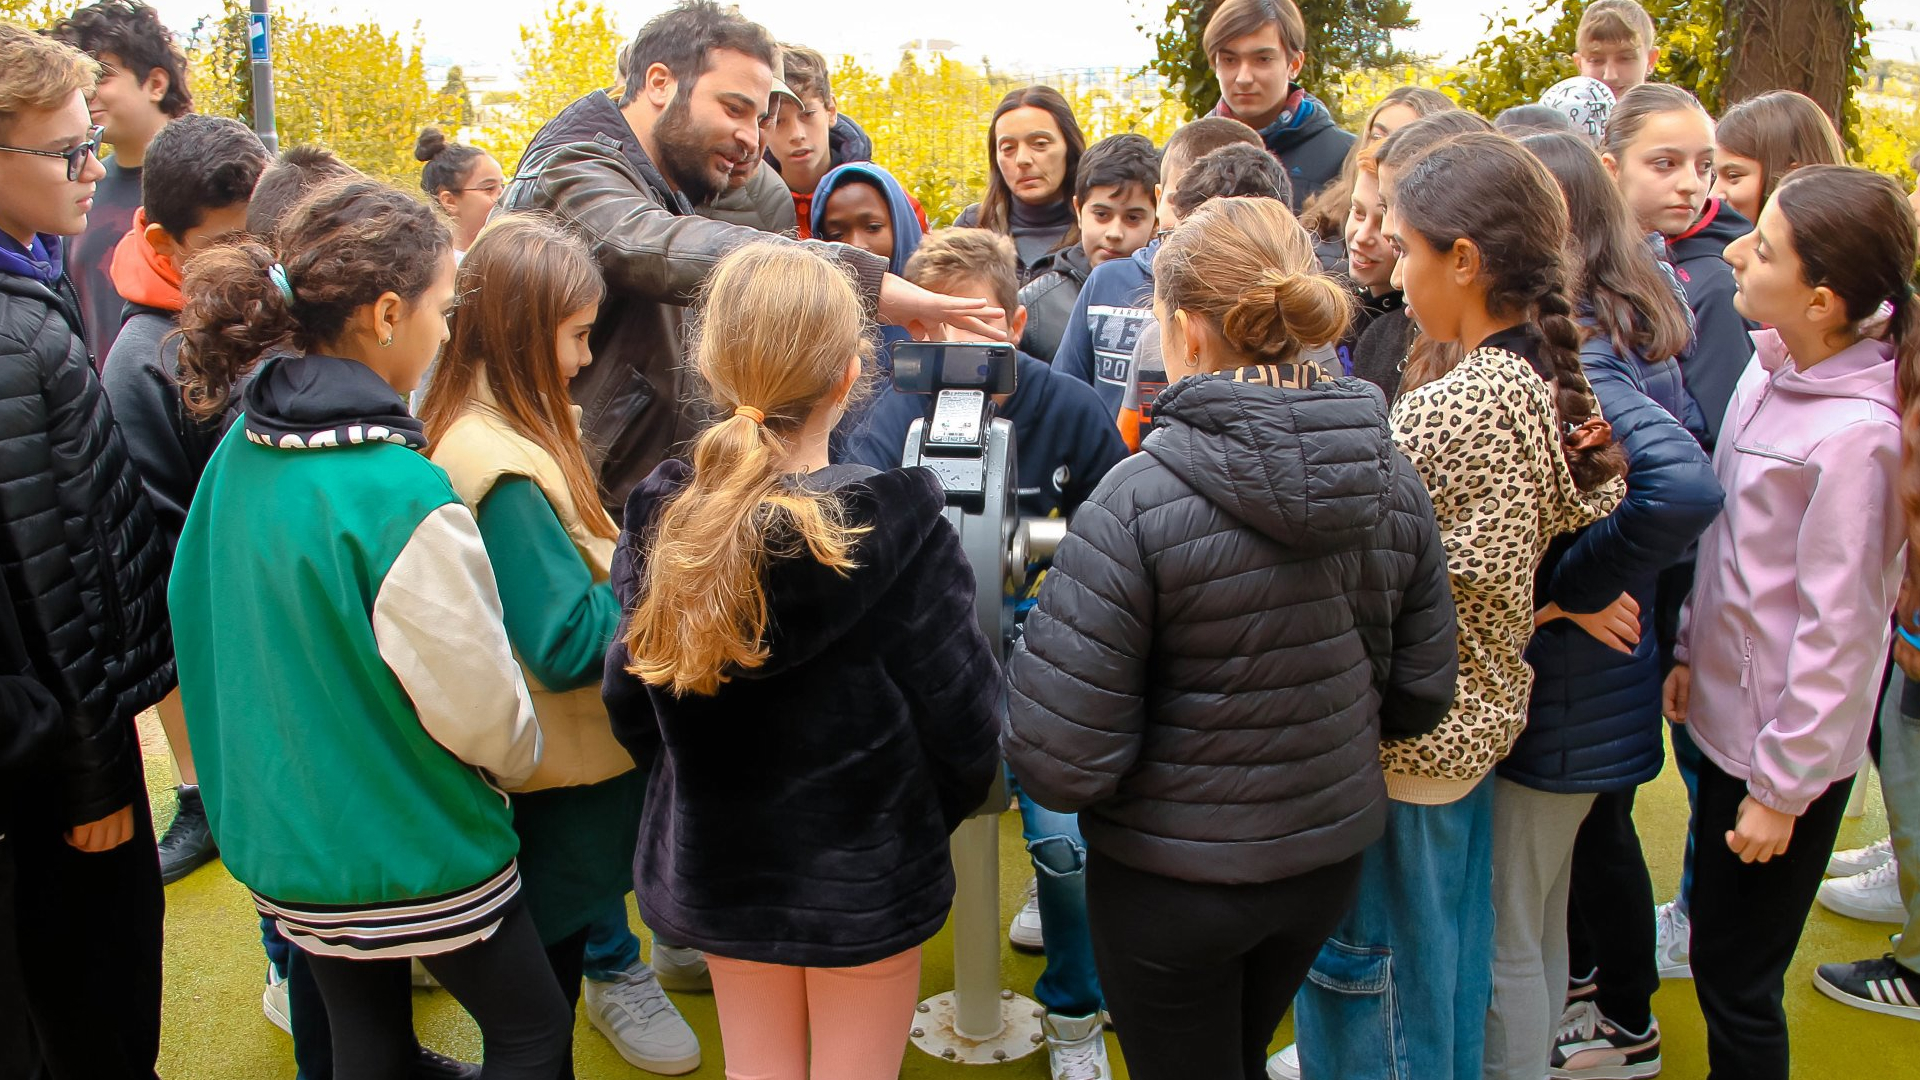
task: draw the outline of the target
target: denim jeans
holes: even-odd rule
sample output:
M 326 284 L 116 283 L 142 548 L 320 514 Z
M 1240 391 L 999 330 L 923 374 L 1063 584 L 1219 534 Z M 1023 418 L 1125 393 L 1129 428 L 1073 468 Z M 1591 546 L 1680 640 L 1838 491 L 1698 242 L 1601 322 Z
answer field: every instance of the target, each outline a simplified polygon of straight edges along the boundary
M 610 981 L 640 960 L 640 942 L 629 926 L 624 898 L 612 905 L 589 925 L 585 952 L 584 973 L 586 979 L 603 982 Z
M 1357 902 L 1321 950 L 1295 1003 L 1296 1035 L 1303 1077 L 1313 1080 L 1480 1080 L 1492 986 L 1493 922 L 1492 884 L 1493 782 L 1488 777 L 1463 799 L 1438 807 L 1391 802 L 1385 836 L 1364 853 Z
M 1889 821 L 1895 856 L 1898 861 L 1900 891 L 1906 914 L 1901 940 L 1894 952 L 1895 960 L 1911 971 L 1920 971 L 1920 683 L 1902 678 L 1904 686 L 1897 717 L 1883 714 L 1879 767 L 1882 793 Z
M 1086 885 L 1086 851 L 1076 815 L 1059 813 L 1038 805 L 1013 781 L 1021 812 L 1023 834 L 1035 870 L 1045 952 L 1045 968 L 1035 987 L 1035 998 L 1051 1013 L 1072 1017 L 1088 1016 L 1103 1007 L 1088 919 Z
M 1689 811 L 1681 877 L 1674 901 L 1683 914 L 1689 911 L 1689 898 L 1692 884 L 1694 855 L 1693 830 L 1699 780 L 1700 764 L 1705 757 L 1692 740 L 1684 724 L 1669 724 L 1669 729 L 1673 750 L 1674 761 L 1687 795 Z

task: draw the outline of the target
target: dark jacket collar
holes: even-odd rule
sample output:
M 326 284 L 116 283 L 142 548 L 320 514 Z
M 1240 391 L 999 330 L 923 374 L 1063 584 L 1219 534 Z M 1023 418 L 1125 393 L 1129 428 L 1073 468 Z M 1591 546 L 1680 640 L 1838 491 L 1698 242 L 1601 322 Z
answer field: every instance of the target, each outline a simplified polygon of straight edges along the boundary
M 10 236 L 0 235 L 0 273 L 28 278 L 50 286 L 59 279 L 64 271 L 62 244 L 59 237 L 48 235 L 35 236 L 30 246 L 24 248 Z
M 267 358 L 244 392 L 244 424 L 248 438 L 257 443 L 283 449 L 323 449 L 386 441 L 419 450 L 428 444 L 421 423 L 408 412 L 405 401 L 384 380 L 360 362 L 319 354 L 283 354 Z

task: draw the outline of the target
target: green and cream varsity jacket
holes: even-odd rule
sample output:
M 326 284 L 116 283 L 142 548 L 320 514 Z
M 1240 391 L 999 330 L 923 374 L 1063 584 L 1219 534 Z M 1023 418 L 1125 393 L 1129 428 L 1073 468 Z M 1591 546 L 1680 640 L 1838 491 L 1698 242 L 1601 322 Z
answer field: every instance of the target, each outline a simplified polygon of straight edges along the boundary
M 270 357 L 245 393 L 243 416 L 216 450 L 193 498 L 169 584 L 184 707 L 211 824 L 228 868 L 290 939 L 307 951 L 351 955 L 432 955 L 490 936 L 518 900 L 517 843 L 504 788 L 525 782 L 540 761 L 541 733 L 502 623 L 501 602 L 476 523 L 441 471 L 422 456 L 422 430 L 392 389 L 364 365 L 330 356 Z

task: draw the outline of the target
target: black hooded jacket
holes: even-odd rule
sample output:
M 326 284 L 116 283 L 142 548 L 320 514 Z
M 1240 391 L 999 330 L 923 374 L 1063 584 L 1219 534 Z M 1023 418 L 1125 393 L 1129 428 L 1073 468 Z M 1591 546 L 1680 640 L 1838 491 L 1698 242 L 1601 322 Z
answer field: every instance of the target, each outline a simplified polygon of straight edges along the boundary
M 806 556 L 770 559 L 764 577 L 770 614 L 765 665 L 730 678 L 713 696 L 672 696 L 629 675 L 625 617 L 609 653 L 603 691 L 615 734 L 649 777 L 634 865 L 637 901 L 644 920 L 663 937 L 734 959 L 799 966 L 852 966 L 878 961 L 925 941 L 944 924 L 954 887 L 948 844 L 951 831 L 982 803 L 998 765 L 996 743 L 1005 713 L 1000 670 L 976 620 L 974 578 L 944 512 L 944 494 L 933 473 L 921 468 L 881 472 L 839 465 L 807 480 L 840 491 L 851 523 L 873 526 L 854 551 L 858 566 L 844 577 Z M 686 464 L 668 460 L 634 490 L 613 567 L 613 589 L 630 616 L 645 568 L 644 536 L 661 508 L 693 475 Z
M 70 284 L 0 272 L 0 566 L 34 678 L 57 701 L 65 722 L 52 745 L 48 765 L 28 782 L 51 799 L 44 812 L 63 829 L 99 820 L 132 802 L 143 779 L 132 718 L 164 697 L 174 683 L 173 645 L 166 604 L 167 549 L 82 338 L 80 308 Z
M 1380 837 L 1388 799 L 1379 758 L 1381 739 L 1419 736 L 1437 726 L 1452 702 L 1457 663 L 1454 613 L 1442 544 L 1428 496 L 1409 462 L 1394 449 L 1378 390 L 1347 378 L 1299 390 L 1209 376 L 1177 382 L 1157 398 L 1156 427 L 1137 454 L 1114 469 L 1072 520 L 1010 666 L 1010 724 L 1002 746 L 1025 791 L 1053 810 L 1078 813 L 1088 846 L 1135 869 L 1183 880 L 1235 884 L 1275 881 L 1348 859 Z

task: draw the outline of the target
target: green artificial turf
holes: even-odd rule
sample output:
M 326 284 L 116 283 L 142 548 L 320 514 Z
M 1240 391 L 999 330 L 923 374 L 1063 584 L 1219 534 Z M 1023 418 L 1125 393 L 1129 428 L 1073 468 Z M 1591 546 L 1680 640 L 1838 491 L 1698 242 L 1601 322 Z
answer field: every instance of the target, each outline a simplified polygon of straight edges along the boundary
M 293 1077 L 290 1040 L 264 1018 L 259 1005 L 266 962 L 259 946 L 258 921 L 246 893 L 217 862 L 168 887 L 164 1030 L 160 1074 L 170 1080 L 256 1080 Z M 1920 1080 L 1920 1023 L 1848 1009 L 1819 995 L 1809 981 L 1817 963 L 1881 955 L 1892 928 L 1850 920 L 1815 907 L 1787 981 L 1785 1001 L 1792 1024 L 1795 1080 L 1829 1080 L 1856 1070 L 1882 1080 Z M 1686 811 L 1683 791 L 1670 762 L 1666 773 L 1644 790 L 1638 804 L 1639 825 L 1659 895 L 1670 896 L 1677 882 Z M 1704 1030 L 1690 981 L 1667 981 L 1653 1004 L 1664 1031 L 1665 1077 L 1692 1078 L 1705 1076 Z M 415 991 L 415 1025 L 425 1045 L 474 1061 L 481 1049 L 477 1029 L 447 993 Z M 994 1067 L 947 1064 L 909 1047 L 902 1077 L 1046 1078 L 1044 1053 Z M 621 1060 L 581 1015 L 576 1028 L 576 1073 L 584 1080 L 645 1076 Z M 1002 907 L 1009 918 L 1022 901 L 1029 871 L 1015 814 L 1001 818 Z M 701 1038 L 705 1059 L 695 1079 L 724 1077 L 718 1030 L 711 995 L 674 995 L 678 1005 Z M 951 988 L 951 938 L 944 932 L 926 946 L 923 989 L 927 996 Z M 1004 946 L 1001 967 L 1005 985 L 1029 995 L 1042 962 Z M 1840 847 L 1862 845 L 1885 833 L 1885 818 L 1876 792 L 1865 817 L 1845 823 Z M 148 757 L 148 776 L 161 829 L 174 811 L 166 758 Z M 1108 1036 L 1117 1075 L 1127 1076 L 1116 1043 Z M 1276 1036 L 1276 1048 L 1290 1039 L 1290 1021 Z

